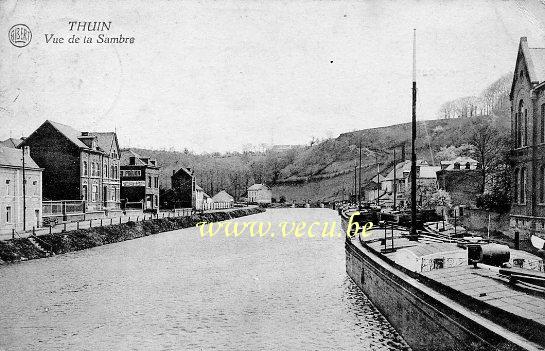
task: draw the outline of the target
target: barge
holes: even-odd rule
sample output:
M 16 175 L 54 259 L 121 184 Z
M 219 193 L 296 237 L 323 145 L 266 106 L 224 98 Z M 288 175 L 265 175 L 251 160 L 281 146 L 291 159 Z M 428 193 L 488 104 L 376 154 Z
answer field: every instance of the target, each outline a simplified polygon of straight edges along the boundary
M 415 241 L 404 228 L 383 224 L 361 235 L 347 236 L 345 244 L 347 274 L 400 333 L 413 350 L 545 350 L 545 289 L 540 289 L 539 285 L 524 284 L 524 278 L 518 281 L 509 276 L 524 277 L 523 271 L 538 281 L 545 280 L 542 260 L 538 257 L 522 251 L 511 250 L 510 261 L 524 267 L 518 270 L 501 268 L 479 263 L 470 264 L 467 247 L 461 247 L 460 242 L 421 234 Z M 340 211 L 344 230 L 348 229 L 353 211 Z M 369 219 L 360 215 L 359 224 L 363 225 Z

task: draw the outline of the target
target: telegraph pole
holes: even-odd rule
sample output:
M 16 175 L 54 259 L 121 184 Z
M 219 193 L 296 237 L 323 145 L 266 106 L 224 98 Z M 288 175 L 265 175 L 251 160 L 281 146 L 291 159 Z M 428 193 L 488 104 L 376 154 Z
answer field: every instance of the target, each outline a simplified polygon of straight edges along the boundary
M 358 209 L 361 209 L 361 181 L 362 163 L 362 152 L 361 143 L 361 139 L 360 137 L 359 146 L 359 181 L 358 186 L 359 184 L 358 191 Z
M 393 210 L 396 211 L 396 196 L 397 188 L 396 169 L 396 150 L 394 147 L 393 152 L 393 168 L 394 166 L 393 173 Z
M 354 201 L 356 204 L 357 200 L 357 164 L 355 161 L 354 168 Z
M 378 153 L 375 153 L 375 157 L 377 166 L 377 206 L 380 206 L 380 169 L 380 165 L 378 159 Z
M 23 231 L 26 231 L 26 185 L 25 164 L 25 151 L 26 147 L 24 145 L 22 148 L 22 174 L 23 182 L 22 186 L 23 200 Z
M 413 36 L 413 71 L 412 94 L 412 121 L 411 166 L 411 227 L 409 240 L 417 240 L 416 221 L 417 221 L 416 214 L 417 209 L 416 202 L 417 179 L 416 170 L 416 153 L 415 146 L 417 133 L 416 132 L 416 100 L 417 96 L 416 77 L 416 29 L 414 29 Z

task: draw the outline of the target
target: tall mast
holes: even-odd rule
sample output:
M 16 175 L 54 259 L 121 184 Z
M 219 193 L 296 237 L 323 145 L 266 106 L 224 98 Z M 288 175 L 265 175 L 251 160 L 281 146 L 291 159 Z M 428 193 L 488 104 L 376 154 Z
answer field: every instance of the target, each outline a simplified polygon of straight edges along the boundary
M 416 81 L 416 28 L 413 31 L 413 71 L 412 94 L 412 121 L 411 166 L 411 219 L 410 240 L 417 240 L 416 223 L 416 214 L 417 208 L 416 204 L 417 176 L 415 142 L 416 144 L 416 96 L 417 92 Z
M 361 138 L 360 136 L 359 147 L 359 169 L 358 176 L 359 174 L 358 193 L 358 209 L 361 209 L 361 186 L 362 186 L 361 182 L 362 162 L 362 153 Z
M 23 231 L 26 231 L 26 185 L 25 164 L 25 146 L 23 146 L 22 149 L 22 174 L 23 182 L 22 186 L 23 208 Z
M 394 164 L 393 171 L 393 209 L 395 212 L 396 208 L 396 199 L 397 193 L 396 195 L 397 190 L 396 167 L 396 150 L 394 146 L 393 153 L 393 160 L 394 158 L 393 166 Z

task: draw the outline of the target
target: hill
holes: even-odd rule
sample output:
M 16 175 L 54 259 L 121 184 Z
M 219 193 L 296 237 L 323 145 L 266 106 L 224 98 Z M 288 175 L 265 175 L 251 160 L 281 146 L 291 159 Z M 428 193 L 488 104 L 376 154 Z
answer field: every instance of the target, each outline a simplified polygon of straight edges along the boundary
M 162 187 L 170 187 L 170 174 L 182 166 L 194 169 L 198 184 L 211 195 L 223 189 L 238 197 L 244 194 L 248 186 L 254 183 L 266 183 L 273 189 L 274 198 L 285 197 L 287 201 L 330 201 L 352 193 L 354 188 L 354 166 L 359 159 L 359 144 L 362 148 L 362 180 L 363 184 L 375 175 L 378 162 L 383 174 L 390 170 L 394 162 L 392 150 L 395 146 L 397 153 L 396 162 L 403 160 L 403 144 L 405 148 L 405 159 L 409 159 L 411 134 L 411 123 L 404 123 L 385 127 L 366 129 L 342 134 L 338 137 L 278 151 L 273 149 L 262 152 L 195 154 L 188 152 L 134 149 L 139 154 L 157 159 L 158 163 L 162 168 L 160 183 Z M 492 138 L 507 148 L 510 128 L 508 104 L 508 76 L 504 76 L 495 82 L 478 97 L 453 100 L 443 106 L 455 106 L 452 111 L 473 111 L 466 114 L 447 114 L 441 119 L 417 122 L 417 157 L 426 160 L 431 164 L 437 164 L 441 154 L 446 147 L 458 147 L 465 144 L 473 144 L 473 150 L 485 157 L 484 153 L 495 153 L 496 159 L 503 148 L 490 149 L 490 141 L 483 146 L 481 133 L 493 133 Z M 480 101 L 480 108 L 475 108 L 474 101 Z M 483 158 L 482 163 L 488 162 Z

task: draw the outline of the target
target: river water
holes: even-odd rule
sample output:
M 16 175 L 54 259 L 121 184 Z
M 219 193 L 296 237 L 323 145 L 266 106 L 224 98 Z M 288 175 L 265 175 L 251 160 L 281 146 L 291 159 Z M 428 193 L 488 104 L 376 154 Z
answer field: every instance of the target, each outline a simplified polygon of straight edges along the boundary
M 189 228 L 58 256 L 0 267 L 0 350 L 332 350 L 405 350 L 409 347 L 346 275 L 343 238 L 275 237 L 252 237 L 245 235 L 235 238 L 223 235 L 201 238 L 198 228 Z M 335 212 L 327 209 L 279 209 L 234 220 L 239 222 L 258 221 L 271 221 L 274 229 L 281 221 L 339 222 Z

